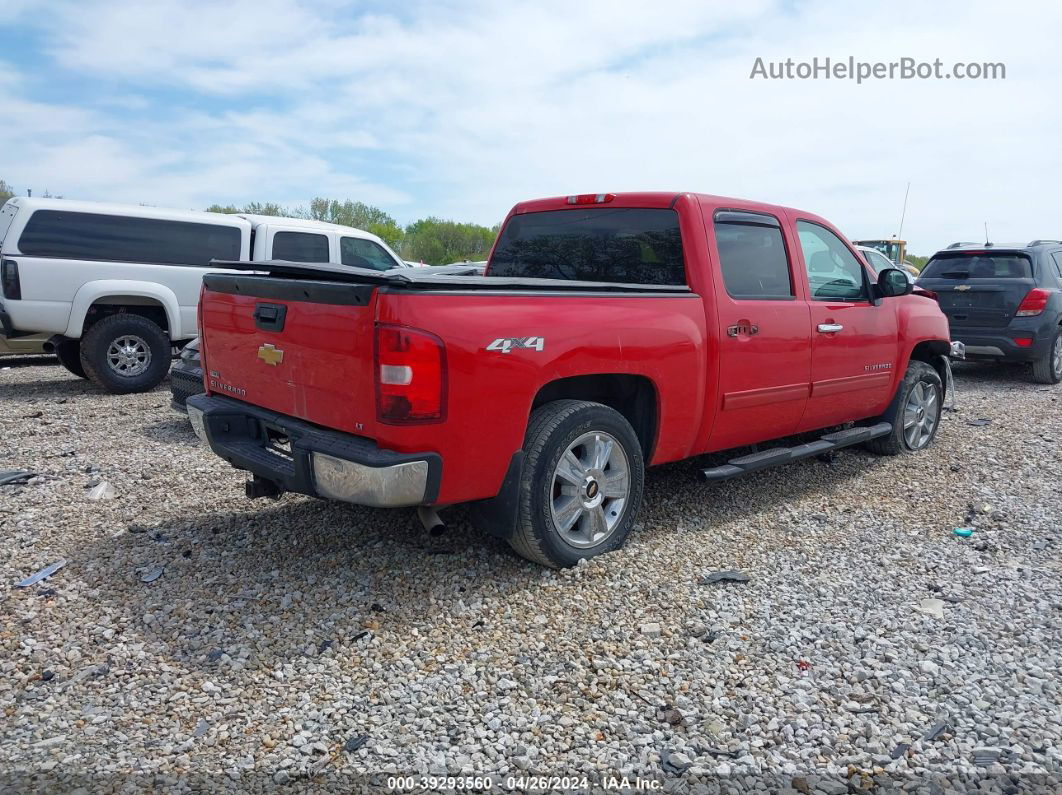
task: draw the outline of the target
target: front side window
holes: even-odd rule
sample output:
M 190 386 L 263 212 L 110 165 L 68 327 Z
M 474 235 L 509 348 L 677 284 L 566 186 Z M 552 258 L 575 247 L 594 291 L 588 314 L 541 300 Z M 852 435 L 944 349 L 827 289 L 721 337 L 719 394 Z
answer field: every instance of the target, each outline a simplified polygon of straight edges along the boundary
M 401 266 L 380 245 L 370 240 L 343 236 L 340 240 L 340 251 L 341 261 L 343 265 L 382 271 Z
M 601 282 L 664 285 L 686 285 L 682 242 L 677 213 L 671 209 L 604 208 L 530 212 L 512 216 L 502 230 L 490 262 L 488 275 L 500 277 L 544 278 Z
M 153 263 L 206 266 L 212 259 L 239 260 L 241 251 L 241 231 L 239 227 L 149 218 L 37 209 L 30 217 L 18 243 L 20 252 L 27 255 L 71 259 Z
M 862 301 L 867 300 L 863 265 L 837 235 L 819 224 L 799 220 L 796 225 L 806 267 L 813 300 L 848 301 Z
M 787 253 L 778 221 L 770 216 L 745 212 L 721 211 L 715 215 L 714 229 L 724 283 L 728 294 L 735 299 L 788 299 L 794 296 Z
M 278 260 L 312 263 L 326 263 L 330 261 L 328 239 L 326 235 L 300 232 L 277 232 L 274 236 L 272 258 Z

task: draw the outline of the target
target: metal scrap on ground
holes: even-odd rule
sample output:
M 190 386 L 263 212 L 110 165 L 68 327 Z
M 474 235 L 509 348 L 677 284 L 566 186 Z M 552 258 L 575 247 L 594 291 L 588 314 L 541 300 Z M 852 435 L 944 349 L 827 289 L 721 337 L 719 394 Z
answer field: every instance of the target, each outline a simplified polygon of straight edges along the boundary
M 702 578 L 701 583 L 703 585 L 711 584 L 723 582 L 746 583 L 750 581 L 749 576 L 737 570 L 724 570 L 711 573 Z
M 29 587 L 53 575 L 67 564 L 66 559 L 61 559 L 45 568 L 17 583 L 17 587 Z

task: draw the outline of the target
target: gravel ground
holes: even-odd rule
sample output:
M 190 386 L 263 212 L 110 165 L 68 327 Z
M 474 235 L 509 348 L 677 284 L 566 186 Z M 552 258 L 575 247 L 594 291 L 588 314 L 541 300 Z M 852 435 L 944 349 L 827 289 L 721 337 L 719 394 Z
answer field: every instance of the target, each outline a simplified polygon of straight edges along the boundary
M 496 788 L 518 775 L 586 776 L 594 789 L 608 776 L 640 777 L 671 791 L 753 790 L 839 793 L 896 787 L 938 792 L 967 791 L 964 782 L 1036 792 L 1062 788 L 1062 557 L 1062 387 L 1036 386 L 1019 369 L 963 367 L 958 371 L 959 409 L 947 415 L 934 449 L 919 456 L 885 459 L 855 450 L 722 484 L 700 484 L 690 463 L 650 471 L 641 524 L 624 550 L 564 572 L 544 571 L 469 529 L 460 509 L 451 510 L 452 532 L 431 540 L 408 511 L 373 511 L 289 495 L 276 503 L 245 500 L 242 477 L 198 444 L 185 419 L 170 411 L 168 389 L 128 397 L 106 396 L 55 366 L 0 368 L 0 468 L 29 468 L 41 474 L 26 486 L 0 486 L 0 635 L 1 785 L 21 789 L 155 787 L 384 789 L 388 772 L 409 775 L 491 775 Z M 13 583 L 62 558 L 67 565 L 41 584 L 17 589 Z M 733 568 L 750 581 L 701 584 L 706 574 Z M 102 482 L 114 488 L 112 499 L 88 498 Z M 966 540 L 952 534 L 959 525 L 975 529 Z

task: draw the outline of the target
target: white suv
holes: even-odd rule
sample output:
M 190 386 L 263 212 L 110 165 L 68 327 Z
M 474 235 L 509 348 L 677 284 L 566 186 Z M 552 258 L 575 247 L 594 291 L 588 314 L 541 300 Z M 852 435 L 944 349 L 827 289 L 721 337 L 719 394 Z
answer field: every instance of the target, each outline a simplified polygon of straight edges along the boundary
M 382 270 L 406 266 L 378 237 L 354 228 L 307 220 L 255 215 L 236 215 L 49 199 L 15 197 L 0 207 L 0 323 L 4 337 L 13 338 L 42 333 L 52 334 L 47 346 L 69 371 L 115 393 L 147 391 L 160 383 L 169 370 L 173 349 L 196 336 L 196 318 L 202 275 L 219 269 L 208 265 L 213 260 L 283 260 L 326 263 Z

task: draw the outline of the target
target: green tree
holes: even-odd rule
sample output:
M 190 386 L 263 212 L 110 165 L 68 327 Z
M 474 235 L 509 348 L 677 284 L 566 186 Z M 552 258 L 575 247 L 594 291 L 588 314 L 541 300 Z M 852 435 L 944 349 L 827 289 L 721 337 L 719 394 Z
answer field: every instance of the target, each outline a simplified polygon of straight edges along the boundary
M 358 201 L 329 199 L 322 197 L 316 197 L 310 202 L 309 217 L 316 220 L 348 226 L 371 232 L 381 238 L 390 245 L 396 247 L 402 243 L 403 231 L 394 218 L 380 208 Z
M 923 270 L 930 257 L 907 254 L 906 257 L 906 261 L 908 262 L 920 271 Z
M 11 186 L 7 184 L 4 180 L 0 179 L 0 204 L 2 204 L 15 195 Z
M 403 229 L 392 216 L 381 208 L 358 201 L 315 197 L 307 208 L 287 208 L 271 202 L 250 202 L 243 206 L 212 204 L 207 211 L 227 213 L 241 213 L 305 218 L 362 229 L 378 236 L 407 259 L 439 265 L 466 260 L 482 260 L 486 258 L 500 228 L 500 224 L 490 228 L 472 223 L 462 223 L 431 217 L 415 221 Z
M 231 214 L 238 213 L 253 214 L 266 216 L 304 218 L 309 217 L 305 209 L 300 207 L 294 208 L 288 208 L 272 202 L 249 202 L 241 208 L 231 204 L 227 205 L 211 204 L 206 211 Z
M 485 260 L 496 236 L 492 229 L 474 223 L 462 223 L 429 217 L 407 225 L 401 248 L 403 256 L 407 259 L 438 265 L 465 260 Z

